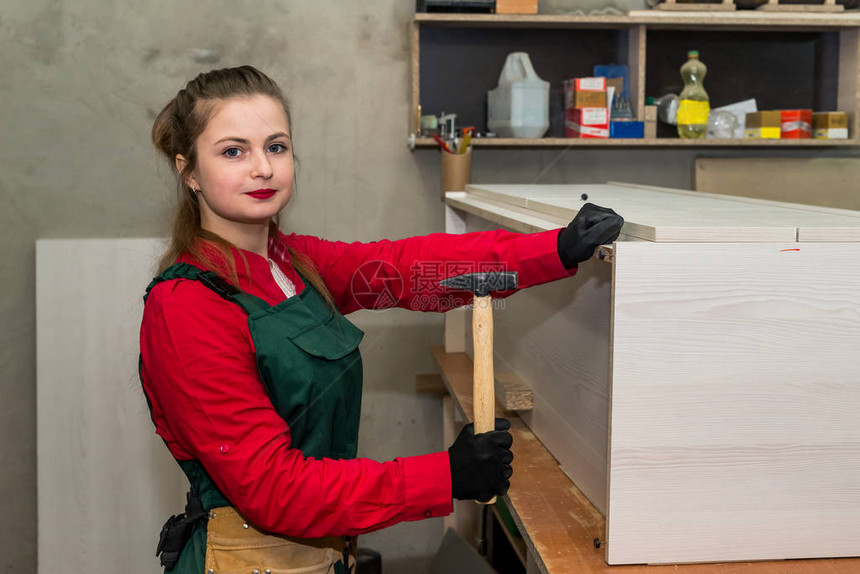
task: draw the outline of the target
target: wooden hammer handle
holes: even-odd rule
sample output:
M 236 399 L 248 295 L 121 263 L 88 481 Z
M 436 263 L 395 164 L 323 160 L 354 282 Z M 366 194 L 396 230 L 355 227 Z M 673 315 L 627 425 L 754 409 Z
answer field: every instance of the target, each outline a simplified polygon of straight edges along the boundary
M 473 396 L 474 428 L 476 434 L 495 430 L 495 406 L 493 352 L 493 317 L 491 295 L 480 297 L 474 297 L 473 308 L 473 335 L 474 357 Z M 493 498 L 485 504 L 494 504 L 497 497 Z

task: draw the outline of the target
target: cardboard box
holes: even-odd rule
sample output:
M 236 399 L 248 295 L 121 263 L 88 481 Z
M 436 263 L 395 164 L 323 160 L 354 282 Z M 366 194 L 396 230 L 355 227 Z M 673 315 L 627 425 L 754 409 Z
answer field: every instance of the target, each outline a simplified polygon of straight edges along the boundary
M 846 112 L 818 112 L 813 114 L 812 119 L 813 139 L 848 139 L 848 116 Z
M 745 116 L 745 137 L 748 139 L 781 139 L 781 131 L 782 113 L 778 109 L 777 111 L 763 111 L 747 113 Z
M 812 135 L 812 109 L 799 109 L 797 110 L 781 110 L 781 139 L 811 139 Z
M 609 139 L 609 110 L 605 107 L 591 107 L 589 108 L 579 108 L 566 110 L 565 115 L 565 137 L 591 139 Z
M 538 0 L 496 0 L 496 14 L 538 14 Z
M 591 78 L 577 78 L 569 80 L 565 80 L 563 84 L 565 100 L 565 110 L 581 108 L 603 108 L 607 107 L 606 91 L 606 78 L 600 77 L 593 77 Z

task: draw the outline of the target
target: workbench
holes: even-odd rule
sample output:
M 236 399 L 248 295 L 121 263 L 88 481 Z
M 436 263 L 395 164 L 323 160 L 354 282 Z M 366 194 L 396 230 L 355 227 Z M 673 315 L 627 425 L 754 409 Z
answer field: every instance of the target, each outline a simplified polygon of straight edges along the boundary
M 855 420 L 860 401 L 860 215 L 856 212 L 619 184 L 580 186 L 475 186 L 446 195 L 447 231 L 459 233 L 502 226 L 523 232 L 563 227 L 586 200 L 613 208 L 627 218 L 623 236 L 597 258 L 582 264 L 576 277 L 517 293 L 496 310 L 496 372 L 514 373 L 534 390 L 534 408 L 513 417 L 515 471 L 507 501 L 527 545 L 529 572 L 647 571 L 645 567 L 606 564 L 711 563 L 683 568 L 693 572 L 786 572 L 859 572 L 860 533 L 860 427 Z M 464 308 L 447 313 L 445 348 L 433 350 L 455 402 L 468 418 L 471 377 L 468 312 Z M 648 566 L 647 572 L 677 571 L 675 566 Z

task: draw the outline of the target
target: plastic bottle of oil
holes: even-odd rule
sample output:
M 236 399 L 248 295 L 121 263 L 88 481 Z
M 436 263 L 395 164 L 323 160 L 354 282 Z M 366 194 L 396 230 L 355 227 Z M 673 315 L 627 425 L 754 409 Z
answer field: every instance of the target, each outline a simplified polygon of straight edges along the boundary
M 679 105 L 677 115 L 677 124 L 679 136 L 683 139 L 696 139 L 705 138 L 708 124 L 708 117 L 710 109 L 708 95 L 703 86 L 703 81 L 708 68 L 699 59 L 698 51 L 689 51 L 688 56 L 688 61 L 682 65 L 680 72 L 685 85 L 679 97 Z

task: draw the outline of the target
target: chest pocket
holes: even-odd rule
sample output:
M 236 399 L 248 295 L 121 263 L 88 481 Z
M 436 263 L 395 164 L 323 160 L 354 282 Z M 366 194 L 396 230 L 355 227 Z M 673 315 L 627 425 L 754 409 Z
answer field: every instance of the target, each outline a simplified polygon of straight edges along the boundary
M 262 312 L 249 315 L 249 325 L 256 348 L 257 366 L 275 409 L 288 425 L 293 445 L 308 457 L 353 458 L 356 454 L 362 383 L 362 363 L 358 347 L 364 333 L 338 312 L 331 309 L 319 295 L 307 289 L 302 293 Z
M 332 361 L 341 359 L 356 350 L 363 336 L 363 332 L 356 327 L 342 316 L 337 315 L 325 322 L 321 322 L 297 334 L 287 337 L 290 341 L 305 352 L 315 357 Z

